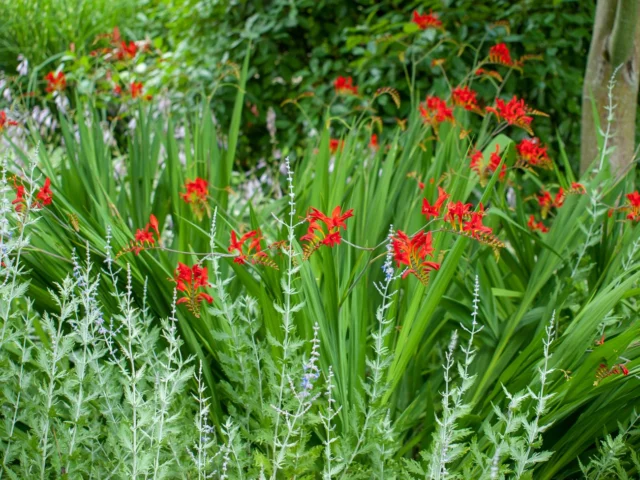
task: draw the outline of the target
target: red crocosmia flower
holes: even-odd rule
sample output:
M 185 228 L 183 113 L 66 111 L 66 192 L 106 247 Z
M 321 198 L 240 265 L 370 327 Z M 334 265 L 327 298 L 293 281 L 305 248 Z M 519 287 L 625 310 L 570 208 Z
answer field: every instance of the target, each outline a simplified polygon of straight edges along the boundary
M 547 217 L 547 215 L 554 204 L 553 199 L 549 191 L 543 190 L 541 194 L 537 196 L 537 198 L 541 211 L 541 215 L 543 219 Z
M 114 26 L 114 27 L 110 36 L 111 43 L 116 44 L 118 44 L 121 40 L 121 35 L 118 26 Z
M 208 193 L 208 182 L 198 176 L 194 181 L 187 180 L 185 184 L 186 192 L 180 194 L 184 201 L 190 205 L 193 212 L 200 221 L 205 213 L 209 214 Z
M 183 263 L 179 262 L 174 275 L 174 279 L 177 285 L 177 290 L 182 292 L 186 290 L 188 285 L 192 284 L 192 271 L 190 267 Z
M 451 108 L 447 107 L 446 102 L 438 97 L 434 96 L 428 96 L 426 99 L 426 106 L 428 110 L 435 113 L 435 117 L 438 122 L 442 122 L 446 120 L 453 120 L 453 114 Z
M 36 196 L 36 206 L 40 207 L 48 205 L 52 203 L 53 194 L 50 188 L 50 180 L 51 179 L 47 178 L 44 183 L 43 187 L 40 188 Z
M 353 216 L 353 209 L 350 209 L 343 214 L 341 214 L 341 206 L 336 206 L 333 211 L 331 216 L 326 223 L 330 229 L 341 228 L 346 229 L 346 225 L 345 221 Z
M 349 209 L 343 214 L 339 205 L 333 211 L 330 217 L 326 215 L 317 209 L 312 207 L 306 218 L 309 223 L 307 233 L 300 240 L 305 242 L 303 258 L 308 259 L 314 251 L 323 245 L 332 247 L 341 243 L 341 238 L 340 229 L 346 230 L 346 219 L 353 217 L 353 210 Z M 323 229 L 321 224 L 324 224 L 327 230 Z
M 423 199 L 422 211 L 421 213 L 426 216 L 427 222 L 432 217 L 436 218 L 440 216 L 440 212 L 443 205 L 450 196 L 440 187 L 438 187 L 438 197 L 432 206 L 427 199 Z
M 473 170 L 481 177 L 483 176 L 484 169 L 482 164 L 484 159 L 483 153 L 477 149 L 471 156 L 470 168 Z
M 527 225 L 532 231 L 536 231 L 538 230 L 542 233 L 546 233 L 550 230 L 546 227 L 542 221 L 538 222 L 535 221 L 535 219 L 534 215 L 530 215 Z
M 547 146 L 541 146 L 537 138 L 533 138 L 531 139 L 524 139 L 516 146 L 518 157 L 526 166 L 534 167 L 551 168 L 551 161 L 547 153 Z
M 2 133 L 7 126 L 17 126 L 18 122 L 11 120 L 8 119 L 4 110 L 0 111 L 0 133 Z
M 629 212 L 626 217 L 628 219 L 634 221 L 640 221 L 640 193 L 637 191 L 626 195 L 629 204 L 626 208 Z
M 330 153 L 335 154 L 338 150 L 338 149 L 342 150 L 344 147 L 344 141 L 332 138 L 329 143 L 329 147 Z
M 334 232 L 330 233 L 320 242 L 324 245 L 328 245 L 326 246 L 332 247 L 341 243 L 341 236 L 339 231 Z
M 128 60 L 134 58 L 138 50 L 138 48 L 135 42 L 131 41 L 128 43 L 124 41 L 121 41 L 119 46 L 116 52 L 116 56 L 118 60 Z
M 339 76 L 334 82 L 334 87 L 337 94 L 347 94 L 358 95 L 358 86 L 353 85 L 353 81 L 352 77 L 347 77 Z
M 65 74 L 61 71 L 57 73 L 51 71 L 44 77 L 47 82 L 46 92 L 51 93 L 55 91 L 63 91 L 66 87 L 66 78 Z
M 467 85 L 463 87 L 457 87 L 452 90 L 452 100 L 454 105 L 462 107 L 466 110 L 476 112 L 482 114 L 482 110 L 480 110 L 477 99 L 477 93 L 469 88 Z
M 14 179 L 14 187 L 16 190 L 16 196 L 11 205 L 15 205 L 15 210 L 18 212 L 22 211 L 25 203 L 25 186 L 16 184 Z
M 196 177 L 196 179 L 192 181 L 188 181 L 185 183 L 186 193 L 180 194 L 185 202 L 190 203 L 206 200 L 208 193 L 208 182 L 200 177 Z
M 460 201 L 457 202 L 452 202 L 448 204 L 448 210 L 445 216 L 444 220 L 451 223 L 452 226 L 455 230 L 458 225 L 461 231 L 463 227 L 463 222 L 469 215 L 472 204 L 468 203 L 464 204 Z
M 309 228 L 308 226 L 307 234 L 303 235 L 300 239 L 302 241 L 313 241 L 315 237 L 315 233 L 316 231 L 321 229 L 320 223 L 314 220 L 309 221 Z
M 155 231 L 159 238 L 159 224 L 157 219 L 155 215 L 151 214 L 149 220 L 149 224 L 148 222 L 149 227 Z
M 497 170 L 502 160 L 499 154 L 500 147 L 496 144 L 496 151 L 491 153 L 489 163 L 487 167 L 489 171 L 493 173 Z M 503 180 L 506 174 L 506 166 L 503 162 L 501 169 L 500 167 L 499 180 Z
M 560 187 L 554 199 L 553 206 L 557 208 L 560 208 L 564 203 L 566 196 L 563 188 L 561 187 Z
M 571 193 L 580 194 L 586 194 L 586 188 L 581 183 L 573 182 L 571 184 Z
M 433 257 L 432 235 L 431 232 L 420 231 L 410 238 L 403 232 L 398 230 L 395 237 L 392 240 L 392 246 L 394 253 L 394 259 L 398 266 L 403 265 L 408 267 L 403 273 L 402 278 L 406 278 L 409 274 L 413 274 L 426 286 L 429 281 L 429 271 L 440 269 L 440 264 L 430 261 L 425 261 L 426 257 Z
M 203 300 L 211 304 L 214 300 L 208 293 L 199 290 L 209 287 L 208 274 L 207 269 L 196 264 L 191 267 L 183 263 L 179 262 L 177 267 L 174 273 L 174 277 L 170 280 L 176 283 L 176 289 L 184 295 L 176 301 L 177 304 L 187 304 L 189 310 L 199 319 L 199 305 Z
M 230 243 L 228 250 L 230 253 L 237 252 L 238 254 L 234 259 L 235 264 L 244 265 L 249 260 L 254 264 L 269 266 L 278 270 L 278 268 L 274 261 L 262 250 L 261 243 L 263 238 L 259 230 L 253 230 L 248 232 L 238 239 L 236 233 L 232 229 Z M 248 246 L 245 244 L 249 242 Z
M 114 95 L 119 96 L 123 95 L 122 94 L 122 88 L 121 86 L 116 84 L 114 87 L 113 91 Z
M 448 107 L 445 101 L 435 96 L 427 96 L 426 101 L 419 106 L 420 113 L 426 123 L 431 124 L 436 130 L 440 122 L 441 123 L 447 121 L 454 122 L 453 111 L 450 107 Z
M 420 190 L 422 190 L 425 188 L 425 184 L 422 181 L 418 181 L 418 185 Z
M 532 121 L 532 115 L 545 115 L 540 112 L 530 109 L 525 103 L 523 99 L 519 99 L 514 95 L 512 99 L 507 102 L 501 99 L 496 99 L 495 107 L 484 107 L 488 112 L 492 113 L 497 117 L 499 121 L 505 121 L 510 125 L 514 125 L 524 129 L 526 131 L 531 135 L 533 135 L 530 125 Z
M 379 148 L 378 139 L 378 135 L 374 133 L 375 134 L 372 134 L 370 139 L 369 146 L 371 149 L 376 150 Z
M 498 43 L 490 48 L 489 53 L 489 58 L 490 62 L 497 63 L 508 66 L 512 66 L 513 63 L 509 49 L 505 43 Z
M 131 97 L 134 99 L 139 97 L 142 96 L 143 88 L 143 84 L 140 82 L 131 82 L 130 87 Z
M 430 28 L 442 28 L 442 22 L 438 18 L 433 12 L 426 14 L 421 14 L 417 12 L 419 11 L 414 11 L 412 17 L 412 22 L 417 25 L 419 29 L 424 30 Z
M 136 233 L 135 234 L 135 241 L 140 243 L 143 244 L 147 243 L 148 244 L 152 244 L 156 243 L 154 238 L 153 233 L 152 233 L 146 229 L 137 229 Z
M 629 370 L 628 369 L 624 364 L 620 364 L 619 366 L 623 375 L 626 376 L 629 374 Z
M 485 166 L 484 157 L 482 151 L 476 151 L 471 154 L 470 168 L 477 173 L 480 178 L 480 182 L 483 186 L 489 177 L 498 169 L 502 160 L 500 153 L 500 146 L 496 145 L 495 151 L 490 154 L 489 160 Z M 506 164 L 503 163 L 501 167 L 498 176 L 501 181 L 505 178 L 507 171 Z
M 480 239 L 484 236 L 492 234 L 492 230 L 490 227 L 483 225 L 482 220 L 485 214 L 484 208 L 481 202 L 478 211 L 471 213 L 470 220 L 463 224 L 463 231 L 468 232 L 473 238 Z
M 543 190 L 541 195 L 538 195 L 538 201 L 541 208 L 550 208 L 553 204 L 553 200 L 551 195 L 550 192 Z
M 151 213 L 149 220 L 144 229 L 137 229 L 134 236 L 134 240 L 130 242 L 129 246 L 123 249 L 118 255 L 119 256 L 124 253 L 129 252 L 133 252 L 137 255 L 146 248 L 155 245 L 156 243 L 160 243 L 160 237 L 158 219 Z

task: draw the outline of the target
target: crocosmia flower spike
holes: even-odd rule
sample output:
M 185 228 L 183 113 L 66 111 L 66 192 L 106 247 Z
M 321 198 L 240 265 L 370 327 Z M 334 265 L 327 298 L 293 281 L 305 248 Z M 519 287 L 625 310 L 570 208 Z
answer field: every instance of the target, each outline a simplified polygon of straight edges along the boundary
M 186 192 L 180 194 L 184 201 L 191 206 L 192 211 L 200 221 L 205 213 L 209 214 L 210 210 L 208 202 L 208 181 L 198 177 L 194 180 L 185 182 L 185 186 Z
M 519 162 L 517 166 L 528 168 L 538 167 L 543 168 L 552 168 L 552 163 L 547 153 L 547 146 L 542 146 L 537 138 L 533 138 L 531 139 L 523 139 L 516 147 Z
M 477 151 L 471 155 L 471 160 L 470 165 L 471 169 L 477 173 L 480 179 L 481 185 L 485 185 L 488 180 L 498 169 L 502 160 L 500 153 L 500 146 L 496 145 L 496 150 L 489 155 L 489 160 L 485 165 L 484 156 L 481 151 Z M 506 166 L 503 162 L 498 175 L 499 180 L 503 180 L 508 172 Z
M 65 89 L 67 84 L 65 74 L 62 72 L 54 73 L 56 72 L 50 72 L 44 77 L 47 83 L 46 90 L 47 93 L 52 93 L 56 91 L 61 91 Z
M 500 122 L 505 121 L 507 124 L 516 126 L 521 128 L 531 135 L 534 135 L 530 125 L 533 119 L 532 116 L 548 116 L 547 114 L 533 109 L 526 105 L 523 99 L 519 99 L 514 95 L 510 101 L 506 102 L 502 99 L 496 99 L 495 106 L 490 106 L 485 108 L 487 112 L 493 113 Z
M 449 195 L 440 187 L 438 187 L 438 197 L 432 206 L 427 199 L 423 199 L 423 204 L 421 213 L 426 216 L 427 222 L 431 217 L 436 218 L 440 216 L 441 211 L 442 207 L 449 197 Z M 424 185 L 421 187 L 424 188 Z
M 341 229 L 346 230 L 346 220 L 353 216 L 353 210 L 351 209 L 342 214 L 340 206 L 336 206 L 330 217 L 316 209 L 312 208 L 306 219 L 309 223 L 307 234 L 301 237 L 301 241 L 305 242 L 303 257 L 306 260 L 319 248 L 324 245 L 330 247 L 341 243 Z
M 442 22 L 438 18 L 433 12 L 426 14 L 421 14 L 417 11 L 414 11 L 412 15 L 412 23 L 416 24 L 420 30 L 425 30 L 431 28 L 442 28 Z
M 134 236 L 134 240 L 130 242 L 129 246 L 120 251 L 117 255 L 117 257 L 126 253 L 131 252 L 135 253 L 135 255 L 139 255 L 141 251 L 148 247 L 152 247 L 160 243 L 159 224 L 155 215 L 151 214 L 149 220 L 144 229 L 137 229 Z
M 635 221 L 640 221 L 640 193 L 637 191 L 626 195 L 628 201 L 628 205 L 626 208 L 629 212 L 626 217 L 628 220 Z
M 238 239 L 236 232 L 232 230 L 230 242 L 228 249 L 229 253 L 237 252 L 237 256 L 233 259 L 235 264 L 243 265 L 248 261 L 254 264 L 258 264 L 267 266 L 278 269 L 274 261 L 268 256 L 266 252 L 262 250 L 261 243 L 263 238 L 259 230 L 253 230 L 245 234 Z
M 514 65 L 509 48 L 507 46 L 505 43 L 498 43 L 490 48 L 489 53 L 489 62 L 501 64 L 507 66 L 512 66 Z
M 484 115 L 483 110 L 479 106 L 477 98 L 477 93 L 473 90 L 472 90 L 467 86 L 462 87 L 457 87 L 452 90 L 451 97 L 454 105 L 461 107 L 468 111 L 476 113 L 480 115 Z
M 0 134 L 4 131 L 6 127 L 11 126 L 15 126 L 20 125 L 16 121 L 8 119 L 4 110 L 0 110 Z
M 204 268 L 196 264 L 191 267 L 179 262 L 177 267 L 171 280 L 176 283 L 176 288 L 183 296 L 177 300 L 176 304 L 187 304 L 188 309 L 193 313 L 196 318 L 199 318 L 200 302 L 205 301 L 212 304 L 213 298 L 201 289 L 209 287 L 207 267 Z
M 410 237 L 399 229 L 392 241 L 392 246 L 394 253 L 394 259 L 398 267 L 403 264 L 407 267 L 402 276 L 403 279 L 410 274 L 416 276 L 425 286 L 429 284 L 430 271 L 440 269 L 440 264 L 432 261 L 427 261 L 426 257 L 433 257 L 432 236 L 431 232 L 420 231 L 412 237 Z
M 337 94 L 343 94 L 358 95 L 358 86 L 353 85 L 353 81 L 352 77 L 347 77 L 339 76 L 334 82 L 334 88 Z

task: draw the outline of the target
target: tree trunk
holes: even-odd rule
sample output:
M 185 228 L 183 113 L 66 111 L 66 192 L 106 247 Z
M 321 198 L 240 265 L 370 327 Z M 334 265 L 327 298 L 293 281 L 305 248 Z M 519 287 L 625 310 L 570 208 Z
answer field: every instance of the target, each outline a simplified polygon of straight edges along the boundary
M 640 62 L 640 0 L 598 0 L 593 34 L 588 59 L 583 88 L 582 103 L 581 147 L 581 173 L 586 171 L 595 163 L 599 166 L 600 156 L 593 105 L 594 101 L 602 132 L 607 130 L 608 83 L 615 69 L 622 64 L 615 78 L 615 86 L 612 91 L 614 109 L 608 147 L 614 147 L 609 159 L 613 174 L 620 174 L 632 165 L 635 145 L 635 130 L 639 77 L 638 73 Z

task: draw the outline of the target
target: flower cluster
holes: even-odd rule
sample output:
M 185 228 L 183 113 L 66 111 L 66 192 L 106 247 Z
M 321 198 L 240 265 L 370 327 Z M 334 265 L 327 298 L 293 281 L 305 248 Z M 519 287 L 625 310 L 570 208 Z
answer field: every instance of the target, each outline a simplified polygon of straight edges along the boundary
M 563 206 L 566 199 L 567 195 L 574 194 L 581 195 L 587 193 L 584 185 L 573 181 L 569 189 L 566 190 L 560 186 L 554 196 L 549 190 L 542 190 L 540 194 L 536 195 L 536 199 L 540 210 L 540 216 L 545 220 L 553 208 L 557 209 Z M 547 233 L 550 229 L 541 221 L 536 221 L 535 215 L 531 214 L 527 224 L 528 228 L 533 231 L 539 231 L 542 233 Z
M 432 206 L 426 198 L 423 199 L 422 209 L 421 213 L 425 216 L 427 221 L 429 221 L 431 217 L 436 218 L 440 216 L 442 207 L 449 197 L 449 195 L 442 187 L 438 187 L 438 196 L 433 205 Z M 424 188 L 424 183 L 421 188 Z
M 305 220 L 309 223 L 307 233 L 301 237 L 301 241 L 305 242 L 303 250 L 303 258 L 306 260 L 319 248 L 323 245 L 330 247 L 340 244 L 342 239 L 340 229 L 346 230 L 346 220 L 353 216 L 353 210 L 351 209 L 342 214 L 340 206 L 336 206 L 330 217 L 326 215 L 315 208 L 312 207 Z
M 329 143 L 329 150 L 331 154 L 335 154 L 338 150 L 342 151 L 344 147 L 344 142 L 345 141 L 332 138 Z
M 228 250 L 230 253 L 237 252 L 238 255 L 233 260 L 235 264 L 244 265 L 249 260 L 254 264 L 258 264 L 267 266 L 278 269 L 274 261 L 268 257 L 267 253 L 262 250 L 261 243 L 263 238 L 259 230 L 253 230 L 245 234 L 238 239 L 235 231 L 231 230 L 230 244 Z
M 484 185 L 489 177 L 500 168 L 499 179 L 502 180 L 506 177 L 507 170 L 505 162 L 500 166 L 502 159 L 500 155 L 500 146 L 496 144 L 496 150 L 489 155 L 489 160 L 485 165 L 484 156 L 481 151 L 475 151 L 471 156 L 470 168 L 475 171 L 480 178 L 480 182 Z
M 184 201 L 191 206 L 192 211 L 200 221 L 205 213 L 210 214 L 210 208 L 207 200 L 209 192 L 208 191 L 208 182 L 198 176 L 194 181 L 188 180 L 185 184 L 186 192 L 180 194 Z
M 375 151 L 376 150 L 379 148 L 378 135 L 374 133 L 373 133 L 370 138 L 369 144 L 369 148 Z
M 462 87 L 457 87 L 453 89 L 451 94 L 453 105 L 461 107 L 468 111 L 471 111 L 483 115 L 484 113 L 480 108 L 478 103 L 477 96 L 477 92 L 471 89 L 467 86 Z
M 49 178 L 46 178 L 43 186 L 39 188 L 35 196 L 35 199 L 32 204 L 32 208 L 43 208 L 51 204 L 53 200 L 53 193 L 50 187 L 51 183 Z M 16 198 L 11 202 L 17 212 L 22 211 L 27 201 L 25 196 L 26 192 L 25 186 L 17 183 L 14 177 L 14 187 L 16 191 Z
M 4 110 L 0 110 L 0 134 L 4 131 L 6 127 L 11 126 L 16 126 L 20 125 L 16 121 L 8 119 Z
M 421 14 L 417 11 L 414 11 L 412 17 L 412 23 L 416 24 L 420 30 L 425 30 L 431 28 L 442 28 L 442 23 L 435 14 L 431 11 L 427 14 Z
M 352 77 L 347 77 L 339 76 L 334 82 L 334 87 L 337 94 L 345 94 L 358 95 L 358 87 L 353 84 Z
M 47 84 L 45 89 L 47 93 L 59 92 L 65 89 L 67 85 L 66 76 L 62 71 L 56 72 L 51 71 L 45 77 Z
M 501 42 L 489 48 L 488 63 L 493 63 L 516 69 L 521 71 L 526 61 L 531 60 L 539 60 L 542 58 L 538 55 L 523 55 L 517 60 L 513 58 L 509 49 L 506 44 Z
M 181 304 L 186 303 L 189 310 L 199 319 L 199 307 L 201 302 L 205 301 L 209 303 L 213 303 L 213 298 L 205 292 L 200 290 L 210 286 L 208 279 L 208 275 L 207 268 L 197 264 L 190 267 L 183 263 L 179 262 L 177 267 L 171 280 L 176 283 L 176 289 L 184 295 L 176 301 L 177 304 Z
M 550 168 L 552 167 L 552 163 L 547 153 L 547 146 L 542 146 L 537 138 L 532 138 L 530 139 L 522 139 L 516 146 L 519 164 L 519 166 L 533 167 Z
M 423 118 L 425 123 L 428 123 L 437 131 L 439 124 L 446 121 L 454 122 L 453 111 L 447 104 L 445 101 L 438 97 L 434 96 L 427 96 L 425 101 L 419 105 L 419 109 L 420 113 Z
M 514 95 L 510 101 L 506 102 L 502 99 L 496 99 L 495 106 L 491 106 L 485 107 L 486 111 L 492 113 L 497 117 L 498 121 L 504 121 L 508 124 L 517 126 L 525 130 L 531 135 L 534 135 L 530 125 L 533 119 L 532 116 L 548 116 L 545 114 L 533 109 L 526 105 L 523 99 L 519 99 Z
M 539 231 L 542 233 L 546 233 L 550 230 L 549 229 L 542 221 L 536 222 L 535 217 L 533 214 L 531 214 L 528 221 L 527 225 L 529 229 L 535 232 L 535 231 Z
M 505 43 L 498 43 L 490 48 L 489 53 L 489 62 L 501 64 L 507 66 L 514 66 L 510 51 Z
M 458 202 L 449 202 L 446 208 L 446 212 L 442 220 L 451 225 L 451 229 L 445 231 L 469 237 L 492 248 L 497 259 L 498 258 L 500 249 L 505 246 L 493 233 L 493 229 L 483 224 L 483 219 L 486 214 L 483 204 L 479 203 L 477 211 L 472 211 L 473 207 L 471 203 Z
M 146 248 L 160 243 L 159 223 L 155 215 L 150 214 L 149 220 L 144 229 L 137 228 L 134 236 L 134 240 L 130 241 L 129 245 L 121 250 L 117 255 L 116 258 L 124 254 L 124 253 L 133 252 L 137 255 Z
M 432 236 L 431 232 L 425 233 L 422 229 L 410 238 L 404 231 L 398 230 L 392 240 L 392 246 L 394 254 L 394 259 L 398 267 L 403 264 L 407 267 L 402 274 L 402 279 L 411 274 L 418 278 L 425 286 L 428 285 L 431 271 L 440 269 L 440 264 L 426 259 L 433 256 Z
M 129 87 L 126 93 L 132 99 L 138 99 L 142 98 L 146 100 L 150 100 L 154 97 L 151 95 L 143 95 L 144 87 L 143 83 L 134 81 L 129 84 Z M 116 84 L 113 88 L 113 94 L 119 97 L 123 97 L 123 90 L 120 85 Z
M 146 41 L 142 42 L 128 41 L 124 40 L 121 35 L 118 27 L 116 26 L 110 34 L 100 35 L 99 38 L 107 38 L 109 46 L 107 47 L 91 51 L 90 56 L 95 57 L 102 56 L 103 59 L 109 61 L 118 60 L 116 61 L 126 62 L 134 59 L 140 50 L 148 49 L 149 45 Z
M 609 368 L 607 364 L 601 363 L 598 367 L 595 375 L 596 379 L 593 385 L 596 386 L 604 379 L 612 375 L 619 375 L 628 376 L 629 372 L 628 368 L 623 364 L 614 365 L 613 367 Z
M 504 244 L 494 235 L 492 228 L 483 224 L 483 219 L 486 213 L 482 204 L 478 205 L 477 211 L 472 211 L 473 205 L 469 203 L 448 201 L 450 196 L 442 187 L 438 187 L 438 197 L 431 203 L 427 198 L 423 199 L 421 212 L 429 223 L 440 220 L 451 225 L 451 228 L 444 228 L 440 230 L 474 239 L 493 248 L 496 258 Z M 428 284 L 430 271 L 439 269 L 439 264 L 431 261 L 426 261 L 426 257 L 432 257 L 433 253 L 431 231 L 425 234 L 422 230 L 411 238 L 399 229 L 397 235 L 393 240 L 396 264 L 408 266 L 403 277 L 413 273 L 424 285 Z
M 540 207 L 542 219 L 546 218 L 548 214 L 552 208 L 560 208 L 564 203 L 566 197 L 566 193 L 562 187 L 559 188 L 555 196 L 552 196 L 550 192 L 546 190 L 542 190 L 541 194 L 537 196 L 538 202 Z
M 628 220 L 635 221 L 640 221 L 640 193 L 637 191 L 633 191 L 635 192 L 626 195 L 627 201 L 628 199 L 628 204 L 626 208 L 629 212 L 626 217 Z

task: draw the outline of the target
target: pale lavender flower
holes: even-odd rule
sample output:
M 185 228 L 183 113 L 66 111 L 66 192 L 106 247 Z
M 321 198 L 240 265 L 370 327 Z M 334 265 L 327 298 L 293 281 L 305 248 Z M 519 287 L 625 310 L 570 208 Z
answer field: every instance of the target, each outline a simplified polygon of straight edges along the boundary
M 311 341 L 312 345 L 312 349 L 309 360 L 303 365 L 304 372 L 301 384 L 302 391 L 298 395 L 301 399 L 309 396 L 315 382 L 319 377 L 319 368 L 317 364 L 320 356 L 319 350 L 320 344 L 320 340 L 318 336 L 319 326 L 317 322 L 313 326 L 314 334 L 313 338 Z
M 20 62 L 17 68 L 17 73 L 18 71 L 19 76 L 27 76 L 28 74 L 29 68 L 29 64 L 28 60 L 21 53 L 18 57 L 19 62 Z
M 275 110 L 271 107 L 268 108 L 266 119 L 267 125 L 267 129 L 269 133 L 272 143 L 276 144 L 276 135 L 277 131 L 276 122 L 276 115 Z

